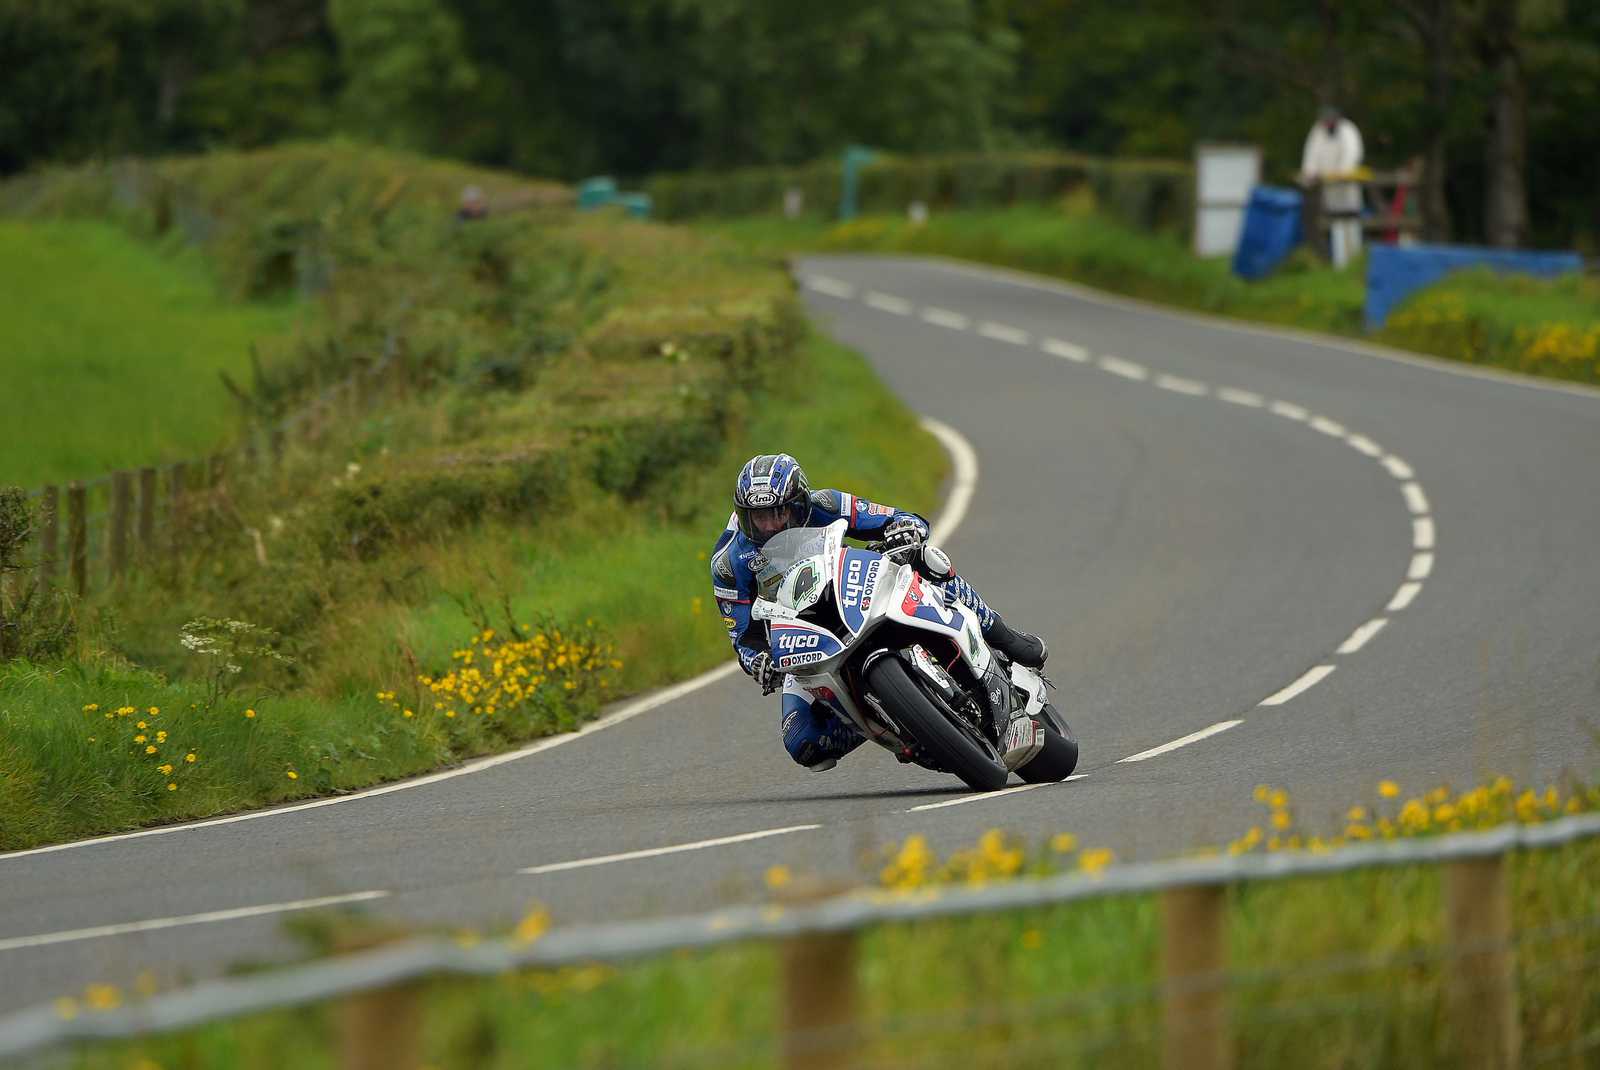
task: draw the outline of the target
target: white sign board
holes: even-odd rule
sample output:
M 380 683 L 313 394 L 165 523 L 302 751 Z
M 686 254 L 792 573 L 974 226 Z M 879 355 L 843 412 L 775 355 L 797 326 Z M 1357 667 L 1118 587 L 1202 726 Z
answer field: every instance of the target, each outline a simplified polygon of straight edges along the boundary
M 1225 144 L 1200 144 L 1196 150 L 1196 216 L 1194 230 L 1194 248 L 1196 255 L 1204 257 L 1232 255 L 1237 246 L 1250 193 L 1260 180 L 1261 154 L 1258 146 Z

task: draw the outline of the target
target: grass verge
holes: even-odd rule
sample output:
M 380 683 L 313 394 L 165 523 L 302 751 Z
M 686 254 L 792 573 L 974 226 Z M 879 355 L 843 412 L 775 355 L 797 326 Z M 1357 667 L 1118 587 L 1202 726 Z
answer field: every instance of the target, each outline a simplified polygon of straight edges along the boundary
M 251 342 L 288 332 L 308 307 L 288 297 L 242 303 L 222 297 L 207 264 L 197 255 L 167 255 L 111 223 L 88 220 L 0 221 L 0 320 L 6 324 L 5 387 L 0 393 L 0 481 L 31 485 L 94 477 L 113 468 L 162 463 L 199 455 L 231 437 L 238 417 L 217 373 L 247 377 Z
M 864 1035 L 855 1046 L 861 1066 L 1161 1066 L 1160 915 L 1153 896 L 1114 896 L 1046 908 L 866 929 L 857 971 Z M 1445 944 L 1439 869 L 1416 866 L 1232 886 L 1226 904 L 1229 1021 L 1240 1067 L 1406 1067 L 1457 1063 L 1461 1032 L 1446 1003 L 1454 963 Z M 596 965 L 516 973 L 485 981 L 436 981 L 422 995 L 424 1062 L 435 1067 L 672 1065 L 761 1067 L 777 1065 L 782 980 L 776 947 L 755 943 L 613 967 Z M 1514 853 L 1509 862 L 1523 1061 L 1588 1065 L 1600 1020 L 1600 980 L 1590 966 L 1600 950 L 1600 916 L 1595 915 L 1600 842 L 1592 839 L 1553 849 Z M 1577 786 L 1531 793 L 1499 780 L 1463 793 L 1439 788 L 1402 801 L 1383 784 L 1374 803 L 1353 808 L 1339 830 L 1317 835 L 1298 826 L 1286 794 L 1263 787 L 1264 827 L 1242 833 L 1228 851 L 1331 850 L 1358 839 L 1416 837 L 1516 820 L 1533 822 L 1600 807 L 1600 791 Z M 248 1069 L 273 1065 L 334 1066 L 337 1012 L 327 1005 L 207 1027 L 178 1036 L 81 1052 L 75 1066 L 100 1070 L 143 1058 L 155 1065 Z M 1008 880 L 1061 870 L 1101 873 L 1106 856 L 1061 834 L 1032 851 L 992 831 L 970 850 L 939 860 L 912 839 L 893 852 L 882 875 L 892 894 L 926 895 L 930 885 Z M 90 992 L 63 1008 L 83 1014 Z
M 1459 273 L 1418 293 L 1393 313 L 1383 329 L 1372 336 L 1364 329 L 1364 274 L 1359 264 L 1339 273 L 1302 250 L 1266 279 L 1251 283 L 1234 276 L 1226 259 L 1198 259 L 1178 235 L 1138 230 L 1095 211 L 1091 201 L 1079 195 L 1057 208 L 1035 206 L 943 214 L 918 227 L 899 217 L 877 216 L 834 226 L 811 221 L 756 218 L 697 224 L 755 253 L 772 256 L 793 251 L 857 250 L 944 255 L 1061 277 L 1130 296 L 1204 312 L 1367 339 L 1427 354 L 1542 376 L 1600 383 L 1600 278 L 1575 276 L 1544 280 L 1479 271 Z
M 294 340 L 255 382 L 243 417 L 272 416 L 303 390 L 387 353 L 400 371 L 390 392 L 291 446 L 279 467 L 194 486 L 173 526 L 175 547 L 147 556 L 131 575 L 72 604 L 68 622 L 31 646 L 15 583 L 0 586 L 0 619 L 23 622 L 20 648 L 54 652 L 0 667 L 0 850 L 342 791 L 411 774 L 575 726 L 612 698 L 692 674 L 728 656 L 710 598 L 707 553 L 730 512 L 730 478 L 750 453 L 783 449 L 803 457 L 818 485 L 840 484 L 913 509 L 932 510 L 947 464 L 941 449 L 854 353 L 808 333 L 783 272 L 684 229 L 541 209 L 455 227 L 446 209 L 461 178 L 516 192 L 509 178 L 335 145 L 165 163 L 156 203 L 132 221 L 208 217 L 206 252 L 252 292 L 284 270 L 273 252 L 289 234 L 296 264 L 328 259 L 339 281 L 320 298 L 315 331 Z M 102 179 L 92 172 L 3 192 L 31 203 L 107 212 Z M 828 384 L 828 403 L 795 404 L 794 381 Z

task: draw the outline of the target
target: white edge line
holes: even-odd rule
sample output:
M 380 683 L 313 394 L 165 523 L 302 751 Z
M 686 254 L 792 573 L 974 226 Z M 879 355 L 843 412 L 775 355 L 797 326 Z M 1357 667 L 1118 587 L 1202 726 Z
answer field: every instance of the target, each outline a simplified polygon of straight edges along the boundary
M 1312 687 L 1334 672 L 1336 666 L 1323 664 L 1313 667 L 1291 684 L 1260 702 L 1259 706 L 1274 706 L 1286 703 Z
M 1425 580 L 1431 574 L 1434 556 L 1432 552 L 1418 552 L 1413 555 L 1407 574 L 1407 580 L 1418 581 Z
M 1335 652 L 1340 655 L 1349 655 L 1358 652 L 1367 642 L 1381 631 L 1387 625 L 1387 619 L 1379 617 L 1369 621 L 1356 629 Z
M 806 824 L 758 831 L 656 848 L 652 848 L 522 868 L 519 872 L 528 875 L 538 875 L 656 857 L 747 842 L 804 831 L 812 831 L 824 827 L 819 824 Z
M 1415 549 L 1422 550 L 1433 550 L 1435 543 L 1435 527 L 1432 519 L 1426 516 L 1413 518 L 1413 544 Z
M 1216 723 L 1205 728 L 1162 745 L 1119 759 L 1119 763 L 1139 762 L 1162 755 L 1220 733 L 1243 723 L 1243 719 L 1236 719 Z
M 1060 783 L 1066 783 L 1082 779 L 1089 774 L 1073 774 L 1061 781 L 1024 784 L 995 791 L 976 793 L 938 802 L 918 805 L 903 812 L 907 813 L 915 813 L 971 803 L 986 801 L 1040 788 L 1053 786 Z
M 729 662 L 685 681 L 627 701 L 608 714 L 586 724 L 572 732 L 538 740 L 516 750 L 481 758 L 456 767 L 347 794 L 315 799 L 286 806 L 96 837 L 0 854 L 1 862 L 95 845 L 127 841 L 292 814 L 418 788 L 508 764 L 607 729 L 722 680 L 739 670 L 737 662 Z M 976 451 L 960 432 L 938 421 L 924 418 L 921 424 L 942 443 L 950 455 L 954 470 L 951 489 L 932 527 L 935 538 L 948 539 L 963 521 L 975 489 L 979 473 Z
M 1600 391 L 1584 384 L 1537 379 L 1502 370 L 1448 361 L 1353 339 L 1341 338 L 1295 328 L 1252 323 L 1228 317 L 1176 309 L 1171 306 L 1113 294 L 1067 281 L 996 266 L 984 265 L 952 257 L 922 254 L 906 259 L 919 260 L 947 271 L 998 280 L 1033 289 L 1065 295 L 1109 307 L 1118 307 L 1186 323 L 1199 323 L 1220 330 L 1277 340 L 1288 340 L 1325 349 L 1373 358 L 1454 376 L 1513 387 L 1566 394 L 1600 402 Z
M 279 913 L 298 911 L 372 900 L 389 896 L 389 891 L 371 890 L 316 898 L 219 910 L 201 913 L 103 925 L 79 929 L 0 939 L 0 952 L 135 933 L 163 930 L 191 925 L 237 920 Z
M 1089 359 L 1088 350 L 1082 346 L 1055 338 L 1045 338 L 1040 343 L 1040 347 L 1047 353 L 1078 363 L 1087 363 Z
M 1420 591 L 1422 586 L 1421 582 L 1406 582 L 1401 584 L 1385 608 L 1387 612 L 1397 612 L 1406 609 L 1412 602 Z

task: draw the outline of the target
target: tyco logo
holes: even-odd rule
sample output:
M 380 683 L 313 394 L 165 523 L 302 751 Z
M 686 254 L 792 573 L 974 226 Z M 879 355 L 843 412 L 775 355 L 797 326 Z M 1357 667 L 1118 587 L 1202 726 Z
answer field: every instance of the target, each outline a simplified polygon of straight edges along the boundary
M 876 559 L 864 565 L 862 558 L 852 558 L 847 569 L 842 585 L 842 604 L 848 608 L 861 608 L 864 612 L 870 605 L 870 598 L 866 596 L 874 584 L 882 563 L 882 559 Z
M 789 631 L 785 631 L 777 636 L 773 647 L 781 654 L 785 654 L 814 649 L 820 645 L 821 636 L 812 633 Z

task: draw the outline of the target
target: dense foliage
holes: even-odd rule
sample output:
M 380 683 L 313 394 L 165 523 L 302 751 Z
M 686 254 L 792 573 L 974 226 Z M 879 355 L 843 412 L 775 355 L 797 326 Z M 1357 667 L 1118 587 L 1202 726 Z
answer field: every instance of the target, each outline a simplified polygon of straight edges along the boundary
M 1202 0 L 815 0 L 809 4 L 738 0 L 544 0 L 533 5 L 484 0 L 0 0 L 0 172 L 103 155 L 243 147 L 334 133 L 567 179 L 605 170 L 628 174 L 807 162 L 855 141 L 905 153 L 1053 146 L 1093 154 L 1186 157 L 1199 139 L 1246 139 L 1263 144 L 1274 178 L 1293 170 L 1317 103 L 1337 100 L 1364 129 L 1372 162 L 1391 167 L 1421 155 L 1442 179 L 1423 196 L 1433 234 L 1566 243 L 1600 234 L 1600 208 L 1589 166 L 1600 146 L 1600 7 L 1575 0 Z

